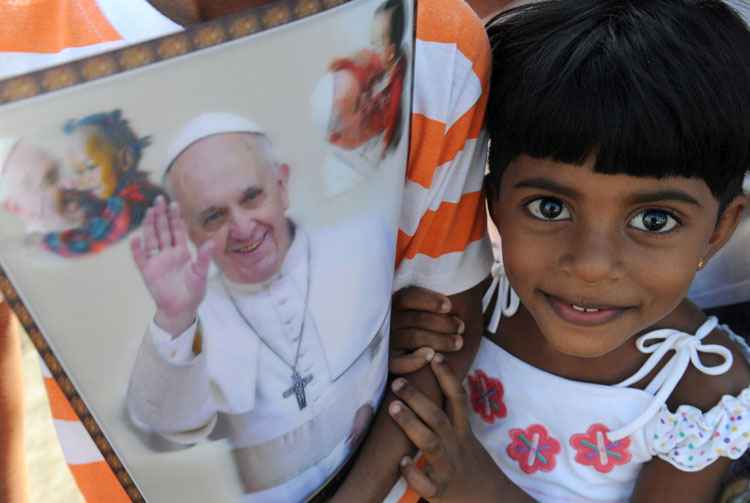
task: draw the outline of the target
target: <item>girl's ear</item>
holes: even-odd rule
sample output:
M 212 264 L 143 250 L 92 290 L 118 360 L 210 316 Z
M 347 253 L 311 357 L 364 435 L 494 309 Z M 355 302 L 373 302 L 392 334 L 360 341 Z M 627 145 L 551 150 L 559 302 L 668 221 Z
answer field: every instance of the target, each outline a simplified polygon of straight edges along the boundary
M 748 195 L 741 194 L 735 197 L 726 207 L 719 218 L 708 244 L 708 250 L 703 260 L 707 261 L 723 247 L 732 236 L 741 219 L 744 211 L 748 204 Z

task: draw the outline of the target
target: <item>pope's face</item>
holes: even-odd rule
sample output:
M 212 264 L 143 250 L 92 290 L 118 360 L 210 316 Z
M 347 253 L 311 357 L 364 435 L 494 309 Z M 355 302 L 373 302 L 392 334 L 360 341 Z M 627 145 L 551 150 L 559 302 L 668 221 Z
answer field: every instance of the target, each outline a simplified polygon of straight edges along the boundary
M 178 156 L 169 175 L 169 181 L 185 218 L 191 240 L 198 246 L 213 239 L 215 247 L 214 260 L 229 280 L 239 283 L 259 283 L 269 279 L 280 270 L 290 244 L 290 229 L 285 214 L 289 204 L 287 187 L 288 165 L 275 165 L 266 153 L 271 151 L 266 139 L 254 134 L 233 133 L 210 136 L 194 143 Z

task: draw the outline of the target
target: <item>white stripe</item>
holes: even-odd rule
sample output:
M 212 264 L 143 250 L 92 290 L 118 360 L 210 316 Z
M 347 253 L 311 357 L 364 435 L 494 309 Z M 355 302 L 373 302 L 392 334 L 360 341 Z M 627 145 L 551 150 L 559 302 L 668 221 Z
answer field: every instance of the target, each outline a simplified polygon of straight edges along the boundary
M 81 422 L 55 419 L 53 420 L 66 462 L 73 465 L 102 461 L 103 457 Z
M 437 121 L 445 123 L 448 129 L 474 105 L 482 95 L 482 83 L 474 72 L 471 60 L 462 54 L 455 43 L 428 42 L 417 40 L 415 46 L 415 62 L 414 79 L 415 85 L 412 110 L 414 114 L 420 114 Z
M 435 258 L 420 254 L 410 259 L 403 260 L 396 273 L 394 281 L 394 292 L 409 286 L 418 286 L 442 293 L 447 295 L 451 295 L 465 291 L 475 286 L 490 275 L 493 259 L 492 251 L 488 237 L 484 236 L 480 239 L 469 244 L 464 251 L 448 253 Z
M 414 235 L 424 214 L 429 210 L 436 211 L 443 202 L 452 203 L 458 203 L 464 194 L 481 191 L 487 158 L 486 140 L 484 132 L 475 140 L 467 140 L 462 150 L 456 154 L 455 158 L 437 167 L 433 175 L 430 188 L 426 188 L 419 184 L 408 180 L 405 185 L 400 220 L 400 230 L 409 235 Z

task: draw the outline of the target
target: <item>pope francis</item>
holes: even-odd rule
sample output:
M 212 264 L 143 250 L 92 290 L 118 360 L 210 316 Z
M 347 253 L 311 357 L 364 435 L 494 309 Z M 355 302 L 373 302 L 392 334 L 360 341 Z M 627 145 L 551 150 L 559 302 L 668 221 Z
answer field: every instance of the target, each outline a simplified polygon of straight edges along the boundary
M 346 461 L 382 395 L 387 372 L 387 326 L 395 235 L 378 217 L 343 219 L 333 227 L 306 229 L 287 218 L 289 167 L 277 160 L 270 140 L 257 125 L 242 117 L 228 114 L 203 114 L 191 120 L 180 130 L 169 151 L 164 181 L 173 202 L 159 198 L 145 218 L 142 235 L 131 240 L 132 256 L 156 305 L 156 313 L 145 334 L 131 376 L 127 399 L 129 415 L 138 428 L 186 445 L 208 438 L 221 418 L 226 427 L 245 495 L 243 501 L 302 501 L 323 485 Z M 218 274 L 208 274 L 211 260 L 217 265 Z M 191 254 L 188 239 L 197 249 Z

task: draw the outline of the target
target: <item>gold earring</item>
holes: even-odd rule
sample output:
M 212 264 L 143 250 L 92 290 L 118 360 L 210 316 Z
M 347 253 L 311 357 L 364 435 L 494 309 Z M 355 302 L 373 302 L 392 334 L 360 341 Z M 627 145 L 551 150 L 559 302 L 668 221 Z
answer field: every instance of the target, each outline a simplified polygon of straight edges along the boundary
M 701 258 L 698 263 L 698 270 L 702 270 L 705 264 L 704 260 L 705 259 Z

